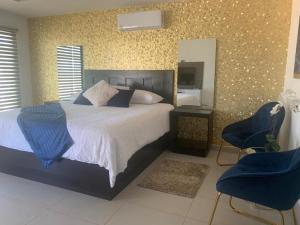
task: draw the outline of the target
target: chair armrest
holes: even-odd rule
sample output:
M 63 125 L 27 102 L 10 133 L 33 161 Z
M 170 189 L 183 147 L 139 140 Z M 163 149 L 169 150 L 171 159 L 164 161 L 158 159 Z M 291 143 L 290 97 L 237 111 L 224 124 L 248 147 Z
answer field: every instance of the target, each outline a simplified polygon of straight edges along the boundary
M 285 171 L 286 162 L 294 155 L 294 151 L 288 151 L 284 152 L 271 152 L 266 153 L 266 152 L 247 155 L 241 159 L 238 163 L 224 173 L 220 180 L 225 179 L 243 177 L 253 177 L 272 176 L 280 174 Z
M 290 180 L 296 180 L 294 175 L 276 174 L 277 175 L 267 176 L 269 175 L 259 176 L 237 177 L 219 181 L 216 185 L 217 191 L 225 194 L 252 202 L 269 207 L 274 209 L 283 210 L 288 210 L 292 206 L 293 206 L 298 198 L 298 190 L 299 186 L 293 182 L 293 185 Z
M 259 131 L 259 132 L 253 134 L 244 140 L 242 147 L 243 149 L 252 147 L 253 148 L 255 149 L 255 147 L 259 148 L 263 148 L 267 142 L 266 137 L 266 135 L 271 133 L 272 132 L 269 128 L 268 130 Z
M 266 164 L 273 164 L 271 165 L 282 163 L 280 162 L 288 160 L 288 158 L 292 157 L 294 153 L 294 151 L 284 151 L 282 152 L 264 152 L 252 154 L 247 155 L 238 161 L 237 165 L 250 165 L 254 166 L 257 164 L 261 165 Z

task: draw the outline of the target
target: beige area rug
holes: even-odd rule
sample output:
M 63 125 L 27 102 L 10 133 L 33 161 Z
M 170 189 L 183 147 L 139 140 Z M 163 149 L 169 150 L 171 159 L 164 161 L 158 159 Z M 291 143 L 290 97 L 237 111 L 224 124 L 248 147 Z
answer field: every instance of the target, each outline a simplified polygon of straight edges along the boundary
M 183 161 L 176 160 L 172 159 L 163 159 L 150 173 L 146 175 L 146 176 L 139 185 L 141 187 L 151 189 L 158 191 L 177 195 L 191 198 L 195 197 L 208 171 L 209 167 L 206 165 L 198 163 Z

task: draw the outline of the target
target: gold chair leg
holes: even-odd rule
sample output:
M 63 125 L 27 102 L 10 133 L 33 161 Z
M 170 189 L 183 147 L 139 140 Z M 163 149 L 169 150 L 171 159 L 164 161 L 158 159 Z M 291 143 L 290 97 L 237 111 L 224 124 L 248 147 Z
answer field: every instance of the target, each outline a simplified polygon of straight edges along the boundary
M 222 193 L 219 192 L 217 195 L 215 203 L 212 214 L 211 215 L 209 222 L 209 225 L 212 225 L 215 214 L 219 201 L 222 194 Z
M 216 159 L 216 163 L 220 166 L 232 166 L 236 164 L 234 163 L 224 163 L 220 162 L 220 157 L 223 146 L 224 141 L 222 139 L 222 142 L 218 151 L 217 157 Z M 238 161 L 240 158 L 242 153 L 242 149 L 240 149 L 238 153 Z
M 216 163 L 220 166 L 224 165 L 222 164 L 221 164 L 219 160 L 221 152 L 223 145 L 223 139 L 219 148 L 216 160 Z
M 234 212 L 249 218 L 251 218 L 259 222 L 270 225 L 278 225 L 278 224 L 271 221 L 265 219 L 261 217 L 256 216 L 252 214 L 245 212 L 239 210 L 233 206 L 232 199 L 233 199 L 231 195 L 230 197 L 229 202 L 229 204 L 231 208 Z M 285 222 L 284 215 L 281 211 L 277 211 L 280 213 L 281 219 L 281 224 L 284 225 L 285 225 Z

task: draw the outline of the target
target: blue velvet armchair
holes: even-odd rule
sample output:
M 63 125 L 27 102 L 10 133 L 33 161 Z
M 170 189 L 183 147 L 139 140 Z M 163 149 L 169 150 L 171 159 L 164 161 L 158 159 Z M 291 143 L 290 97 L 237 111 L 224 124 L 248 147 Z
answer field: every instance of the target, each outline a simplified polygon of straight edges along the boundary
M 274 138 L 277 138 L 280 129 L 284 119 L 285 115 L 285 111 L 284 107 L 280 107 L 279 111 L 276 115 L 271 115 L 271 111 L 279 102 L 269 102 L 261 107 L 253 116 L 249 118 L 235 123 L 225 127 L 222 133 L 222 139 L 231 144 L 239 149 L 238 155 L 238 159 L 239 159 L 243 149 L 253 148 L 257 151 L 265 151 L 265 144 L 267 143 L 266 134 L 272 134 Z M 234 164 L 227 164 L 220 162 L 220 158 L 221 152 L 223 145 L 223 140 L 216 159 L 218 165 L 223 166 L 228 166 Z
M 209 224 L 212 224 L 212 222 L 219 199 L 222 193 L 230 196 L 230 207 L 236 212 L 243 215 L 251 217 L 265 223 L 277 224 L 251 214 L 240 211 L 235 208 L 232 203 L 232 197 L 234 197 L 248 201 L 277 210 L 280 212 L 282 220 L 282 224 L 284 224 L 284 217 L 281 211 L 293 209 L 294 205 L 300 197 L 300 147 L 298 149 L 291 151 L 266 153 L 267 152 L 248 155 L 242 158 L 239 162 L 224 173 L 217 182 L 216 187 L 217 191 L 219 192 L 214 210 Z

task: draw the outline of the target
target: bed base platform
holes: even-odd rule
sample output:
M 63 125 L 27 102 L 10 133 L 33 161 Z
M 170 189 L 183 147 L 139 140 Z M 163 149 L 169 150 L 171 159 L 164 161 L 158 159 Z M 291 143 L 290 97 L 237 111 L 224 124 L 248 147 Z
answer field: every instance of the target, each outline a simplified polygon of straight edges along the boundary
M 44 169 L 40 161 L 31 153 L 6 148 L 0 146 L 0 172 L 63 188 L 109 200 L 111 200 L 119 193 L 135 178 L 159 156 L 163 150 L 167 148 L 171 142 L 172 138 L 169 132 L 159 139 L 144 147 L 135 153 L 128 162 L 128 168 L 117 176 L 114 188 L 110 188 L 109 181 L 109 175 L 107 170 L 98 166 L 98 165 L 63 159 L 52 164 L 49 169 Z M 174 70 L 85 70 L 83 78 L 84 89 L 89 88 L 101 80 L 105 80 L 112 85 L 120 85 L 129 87 L 133 89 L 141 89 L 151 91 L 160 95 L 164 98 L 165 103 L 173 104 L 174 96 Z
M 33 153 L 26 152 L 10 149 L 0 146 L 0 172 L 35 181 L 63 188 L 108 200 L 111 200 L 119 193 L 147 167 L 169 146 L 171 139 L 170 133 L 167 133 L 158 140 L 147 145 L 135 153 L 128 162 L 128 168 L 117 176 L 114 188 L 110 188 L 109 181 L 109 175 L 107 170 L 97 165 L 74 161 L 67 159 L 62 159 L 54 163 L 47 169 L 43 168 L 41 162 L 37 159 Z

